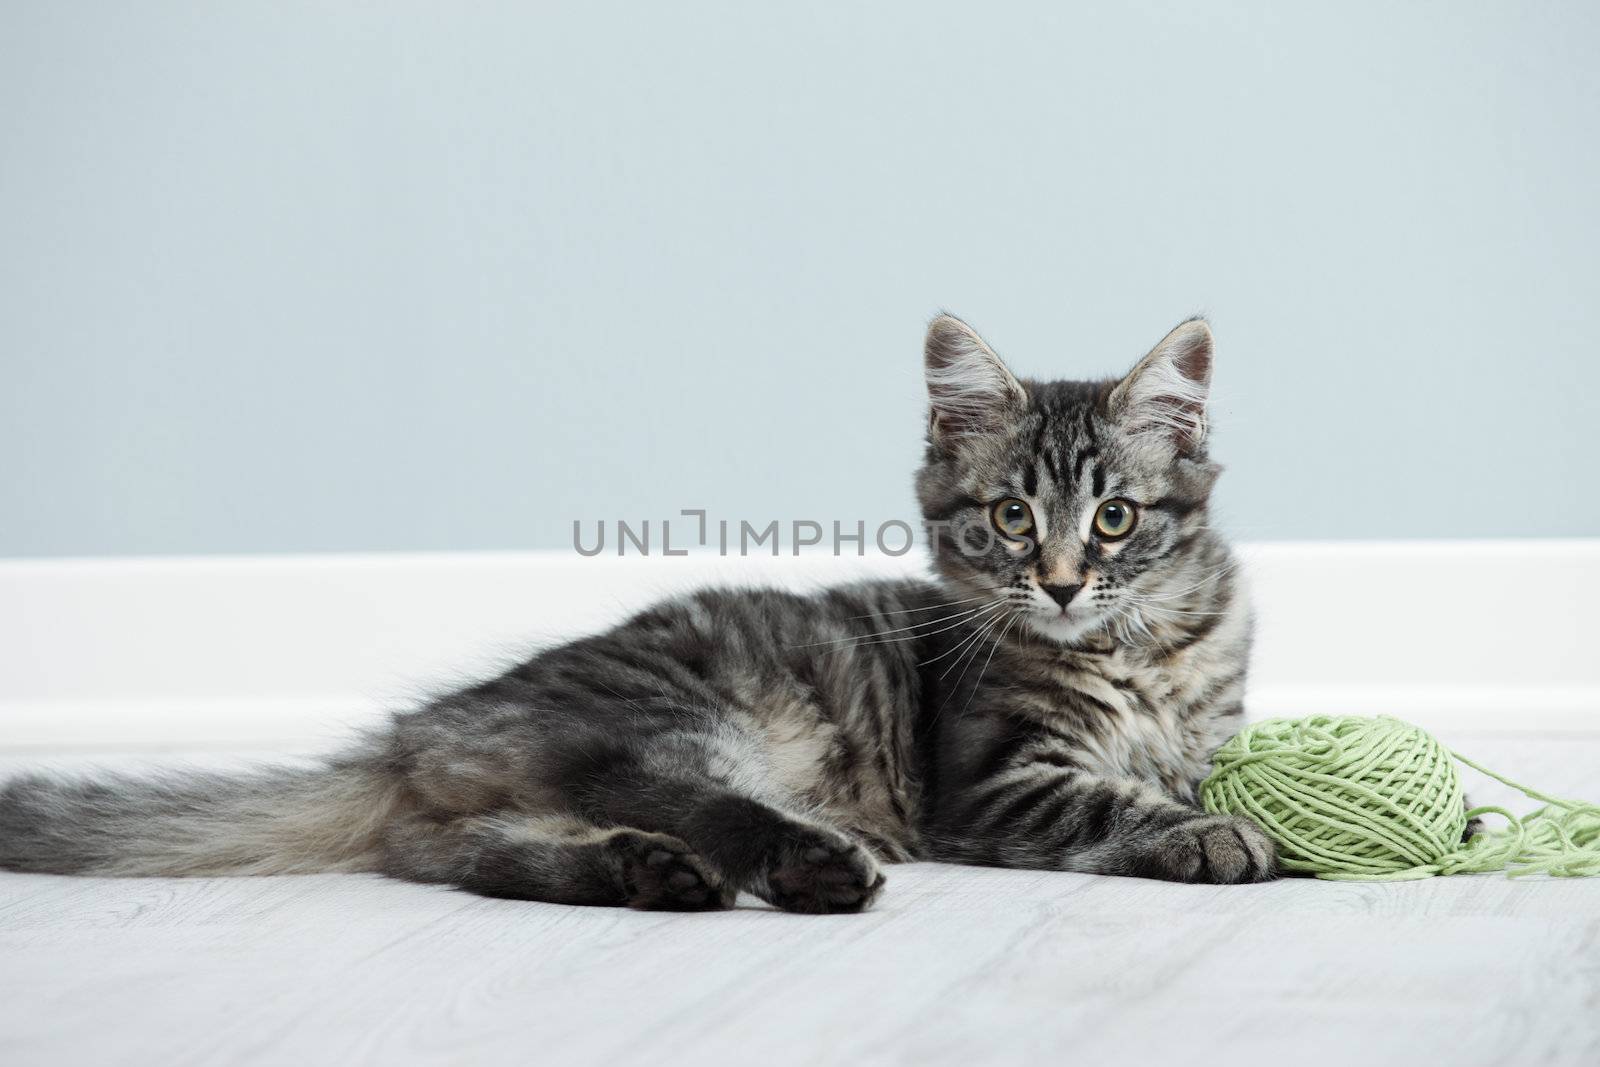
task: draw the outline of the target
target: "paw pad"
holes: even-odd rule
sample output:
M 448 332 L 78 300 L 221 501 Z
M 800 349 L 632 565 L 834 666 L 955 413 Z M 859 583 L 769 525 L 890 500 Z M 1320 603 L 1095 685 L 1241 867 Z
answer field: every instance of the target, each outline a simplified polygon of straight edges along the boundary
M 723 885 L 721 878 L 680 840 L 662 835 L 630 834 L 618 835 L 612 846 L 622 852 L 622 876 L 627 906 L 643 910 L 717 910 L 732 907 L 735 893 Z
M 885 877 L 866 848 L 842 836 L 814 830 L 810 839 L 792 847 L 781 863 L 767 874 L 771 902 L 787 911 L 810 913 L 860 912 L 874 901 L 885 885 Z

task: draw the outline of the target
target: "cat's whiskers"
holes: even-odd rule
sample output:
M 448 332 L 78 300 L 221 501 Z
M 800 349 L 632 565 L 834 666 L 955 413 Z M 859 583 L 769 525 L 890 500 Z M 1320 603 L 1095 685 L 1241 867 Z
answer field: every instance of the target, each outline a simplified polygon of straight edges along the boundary
M 851 643 L 830 649 L 825 649 L 823 653 L 847 651 L 862 647 L 876 646 L 917 641 L 981 620 L 1000 609 L 1001 605 L 996 603 L 977 610 L 958 621 L 931 631 L 910 633 L 903 636 L 878 639 L 871 635 L 865 636 Z
M 992 621 L 979 633 L 979 639 L 968 646 L 969 654 L 964 654 L 958 658 L 957 664 L 964 661 L 965 665 L 950 686 L 949 692 L 933 716 L 932 723 L 937 723 L 945 707 L 953 696 L 959 692 L 961 683 L 966 673 L 982 646 L 982 637 L 993 630 L 1000 622 L 1005 620 L 1006 616 L 1002 616 Z M 977 691 L 974 687 L 973 694 L 969 694 L 968 704 Z M 955 663 L 944 672 L 952 669 Z M 1018 613 L 1012 613 L 1013 617 Z
M 1153 647 L 1160 649 L 1165 647 L 1152 630 L 1149 623 L 1143 616 L 1141 609 L 1150 607 L 1125 600 L 1102 620 L 1101 627 L 1107 635 L 1124 645 L 1132 648 Z
M 1167 615 L 1198 616 L 1222 616 L 1230 613 L 1225 611 L 1198 611 L 1171 607 L 1154 600 L 1130 595 L 1125 599 L 1131 603 L 1139 605 L 1143 610 L 1154 611 Z
M 940 674 L 942 680 L 961 660 L 961 654 L 974 643 L 980 641 L 992 622 L 996 622 L 1004 616 L 997 616 L 992 619 L 985 620 L 985 625 L 981 625 L 975 629 L 973 633 L 964 637 L 952 648 L 918 665 L 919 667 L 926 666 L 952 654 L 957 654 L 957 659 Z
M 913 632 L 953 619 L 959 620 L 954 625 L 958 626 L 965 621 L 1003 602 L 1005 597 L 992 599 L 989 604 L 942 617 L 888 630 L 878 631 L 863 635 L 818 642 L 792 644 L 786 647 L 797 648 L 806 648 L 830 645 L 843 645 L 848 647 L 865 643 L 879 643 L 877 639 L 886 638 L 892 634 L 912 632 L 908 637 L 894 640 L 911 640 L 928 635 Z M 928 631 L 929 634 L 943 632 L 942 630 Z
M 964 617 L 959 621 L 935 630 L 911 634 L 903 637 L 891 638 L 881 642 L 871 643 L 895 643 L 916 640 L 942 633 L 982 620 L 986 621 L 985 617 L 1002 608 L 1002 602 L 996 602 L 975 610 L 969 615 Z
M 1149 603 L 1174 600 L 1193 592 L 1223 577 L 1239 567 L 1243 561 L 1234 559 L 1216 570 L 1200 581 L 1183 589 L 1169 592 L 1165 595 L 1155 596 L 1129 592 L 1129 597 L 1138 597 L 1144 602 Z
M 994 642 L 989 655 L 974 684 L 973 688 L 963 709 L 969 706 L 980 688 L 988 668 L 998 649 L 1004 642 L 1007 634 L 1020 616 L 1014 612 L 1007 621 L 1004 628 Z
M 981 600 L 991 600 L 989 593 L 983 595 L 960 599 L 940 604 L 918 607 L 868 613 L 861 615 L 846 617 L 846 621 L 855 621 L 889 615 L 895 615 L 944 609 Z

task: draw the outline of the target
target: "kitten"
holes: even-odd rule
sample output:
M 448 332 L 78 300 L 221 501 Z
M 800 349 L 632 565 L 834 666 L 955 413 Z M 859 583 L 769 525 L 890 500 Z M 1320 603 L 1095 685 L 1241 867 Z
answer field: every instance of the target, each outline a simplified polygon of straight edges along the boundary
M 1194 803 L 1212 751 L 1238 727 L 1250 639 L 1250 611 L 1229 549 L 1207 522 L 1207 499 L 1219 471 L 1205 453 L 1212 333 L 1198 318 L 1177 326 L 1119 382 L 1019 381 L 967 324 L 945 315 L 931 323 L 924 350 L 931 411 L 917 493 L 934 535 L 936 580 L 869 581 L 804 596 L 773 590 L 707 590 L 657 604 L 609 631 L 542 652 L 504 674 L 401 715 L 362 746 L 313 770 L 82 782 L 30 775 L 0 791 L 0 867 L 22 871 L 109 875 L 219 875 L 366 870 L 503 897 L 654 909 L 724 909 L 741 890 L 792 912 L 845 912 L 867 908 L 885 884 L 879 863 L 921 859 L 1220 883 L 1254 882 L 1275 876 L 1273 846 L 1251 822 L 1203 813 Z

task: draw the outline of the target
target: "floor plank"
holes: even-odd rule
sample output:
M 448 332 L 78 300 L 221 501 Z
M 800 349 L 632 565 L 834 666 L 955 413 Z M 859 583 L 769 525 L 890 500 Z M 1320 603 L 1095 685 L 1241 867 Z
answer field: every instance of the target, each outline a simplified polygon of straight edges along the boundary
M 561 1064 L 755 1062 L 770 1067 L 798 1064 L 1109 1062 L 1345 1063 L 1592 1064 L 1600 1061 L 1600 881 L 1463 877 L 1407 883 L 1328 883 L 1294 880 L 1253 887 L 1190 887 L 1127 879 L 914 864 L 894 868 L 882 903 L 865 916 L 798 917 L 748 905 L 728 914 L 673 916 L 498 901 L 366 876 L 191 880 L 78 879 L 0 874 L 0 1063 L 25 1064 L 420 1064 L 478 1062 Z M 1447 741 L 1513 777 L 1558 792 L 1600 796 L 1600 740 L 1481 735 Z M 38 759 L 0 758 L 0 775 Z M 124 766 L 133 758 L 108 753 L 97 762 Z M 84 757 L 68 753 L 49 762 L 77 766 Z

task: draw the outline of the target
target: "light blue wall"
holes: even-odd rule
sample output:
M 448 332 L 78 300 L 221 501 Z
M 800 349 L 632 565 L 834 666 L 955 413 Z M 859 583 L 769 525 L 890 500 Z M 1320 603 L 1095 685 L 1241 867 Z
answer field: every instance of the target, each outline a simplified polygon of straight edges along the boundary
M 1072 376 L 1119 371 L 1182 316 L 1208 310 L 1220 337 L 1216 418 L 1224 521 L 1253 539 L 1600 535 L 1595 399 L 1600 387 L 1600 6 L 1589 4 L 868 5 L 770 4 L 80 4 L 55 1 L 0 6 L 0 556 L 565 546 L 572 517 L 652 517 L 697 505 L 736 519 L 906 516 L 921 424 L 920 329 L 946 307 L 976 323 L 1023 374 Z

